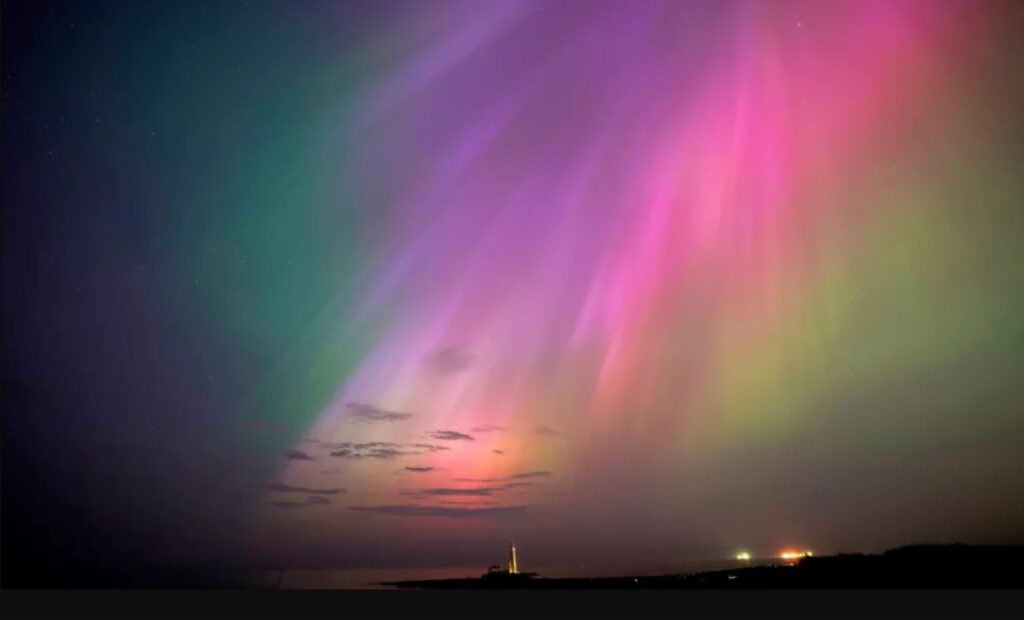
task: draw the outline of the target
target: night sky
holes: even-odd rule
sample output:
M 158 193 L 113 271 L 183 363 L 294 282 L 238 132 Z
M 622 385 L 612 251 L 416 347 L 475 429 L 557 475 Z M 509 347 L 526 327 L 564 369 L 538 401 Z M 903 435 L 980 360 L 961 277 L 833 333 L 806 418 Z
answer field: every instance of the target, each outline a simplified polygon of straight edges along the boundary
M 489 566 L 516 540 L 522 567 L 560 573 L 675 570 L 685 562 L 791 550 L 872 551 L 918 542 L 1024 543 L 1024 2 L 938 0 L 616 1 L 0 2 L 2 163 L 2 452 L 2 564 L 5 585 L 137 584 L 215 569 Z

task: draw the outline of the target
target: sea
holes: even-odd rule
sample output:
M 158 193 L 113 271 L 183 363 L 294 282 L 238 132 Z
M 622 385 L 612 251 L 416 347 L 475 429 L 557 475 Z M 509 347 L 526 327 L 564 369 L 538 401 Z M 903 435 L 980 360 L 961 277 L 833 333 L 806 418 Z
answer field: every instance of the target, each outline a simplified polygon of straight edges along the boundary
M 244 582 L 250 587 L 292 589 L 394 589 L 382 584 L 396 581 L 478 578 L 487 570 L 485 566 L 463 567 L 376 568 L 372 569 L 297 569 L 261 571 L 244 574 Z M 635 576 L 652 575 L 683 574 L 743 567 L 768 562 L 756 560 L 745 562 L 728 560 L 695 561 L 656 570 L 631 569 L 602 570 L 587 566 L 567 567 L 540 566 L 521 569 L 549 578 Z

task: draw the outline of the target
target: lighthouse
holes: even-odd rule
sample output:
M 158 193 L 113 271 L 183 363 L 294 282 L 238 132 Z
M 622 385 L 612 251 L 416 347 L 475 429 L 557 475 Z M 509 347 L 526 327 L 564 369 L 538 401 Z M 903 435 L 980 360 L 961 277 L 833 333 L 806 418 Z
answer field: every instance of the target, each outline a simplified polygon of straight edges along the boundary
M 509 574 L 517 574 L 518 572 L 516 550 L 515 544 L 510 542 L 509 555 L 508 566 L 508 570 Z

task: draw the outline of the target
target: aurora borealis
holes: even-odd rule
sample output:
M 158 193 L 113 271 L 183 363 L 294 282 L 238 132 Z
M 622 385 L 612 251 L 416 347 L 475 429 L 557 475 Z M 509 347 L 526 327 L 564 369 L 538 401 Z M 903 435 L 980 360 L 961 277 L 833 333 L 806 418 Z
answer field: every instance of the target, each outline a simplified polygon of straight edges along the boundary
M 1024 12 L 1015 2 L 938 0 L 592 1 L 432 0 L 425 2 L 36 3 L 4 17 L 3 122 L 4 535 L 24 540 L 4 561 L 44 580 L 52 557 L 72 566 L 212 566 L 342 568 L 489 565 L 516 539 L 523 565 L 559 571 L 673 570 L 678 563 L 793 548 L 829 552 L 875 550 L 910 542 L 1022 542 L 1024 535 L 1024 106 Z

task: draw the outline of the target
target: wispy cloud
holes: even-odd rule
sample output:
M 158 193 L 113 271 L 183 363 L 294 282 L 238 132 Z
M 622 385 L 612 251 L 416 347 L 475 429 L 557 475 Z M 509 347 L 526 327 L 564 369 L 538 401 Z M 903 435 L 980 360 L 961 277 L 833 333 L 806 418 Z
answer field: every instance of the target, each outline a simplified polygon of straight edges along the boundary
M 346 442 L 338 442 L 334 443 L 324 443 L 323 446 L 328 449 L 331 457 L 355 460 L 390 460 L 398 457 L 422 455 L 451 449 L 449 447 L 430 444 L 401 444 L 389 442 L 366 442 L 362 443 Z
M 512 480 L 521 480 L 535 478 L 548 477 L 553 475 L 551 471 L 542 470 L 540 471 L 533 471 L 514 474 L 508 476 L 495 478 L 456 478 L 455 480 L 459 482 L 490 483 Z
M 446 451 L 452 449 L 447 446 L 443 446 L 428 444 L 414 443 L 416 444 L 410 444 L 411 447 L 419 448 L 424 450 L 428 452 L 433 452 Z
M 316 495 L 311 495 L 306 500 L 301 502 L 295 501 L 279 501 L 271 502 L 270 504 L 278 508 L 293 509 L 319 505 L 324 505 L 330 503 L 330 500 L 324 497 Z
M 469 432 L 482 433 L 486 433 L 503 431 L 507 430 L 504 427 L 488 425 L 489 426 L 483 426 L 471 428 Z
M 315 460 L 315 457 L 309 455 L 304 452 L 297 450 L 292 449 L 284 452 L 285 458 L 292 460 Z
M 359 420 L 367 422 L 394 422 L 408 419 L 414 416 L 413 414 L 383 410 L 370 404 L 351 402 L 346 405 L 350 415 Z
M 500 455 L 503 455 L 504 453 L 502 450 L 498 449 L 495 449 L 491 450 L 492 453 Z
M 452 496 L 475 497 L 489 497 L 502 492 L 536 485 L 536 483 L 520 481 L 516 482 L 506 482 L 497 485 L 463 488 L 437 488 L 415 489 L 400 493 L 406 496 L 423 498 L 430 497 L 445 497 Z M 458 481 L 475 482 L 498 482 L 504 479 L 484 479 L 480 480 L 468 479 L 457 479 Z
M 556 430 L 546 426 L 538 426 L 535 430 L 536 434 L 547 436 L 558 436 L 561 434 Z
M 417 473 L 424 473 L 434 471 L 434 467 L 424 466 L 406 466 L 404 469 L 407 471 Z
M 523 479 L 543 477 L 548 477 L 552 475 L 552 472 L 545 470 L 539 470 L 537 471 L 533 471 L 515 474 L 508 476 L 508 479 Z
M 473 497 L 490 496 L 502 490 L 500 487 L 480 487 L 476 488 L 459 489 L 457 488 L 440 488 L 420 489 L 401 493 L 404 495 L 422 497 L 449 496 L 462 496 Z
M 430 435 L 433 439 L 447 441 L 454 441 L 461 440 L 472 441 L 475 439 L 471 435 L 451 430 L 439 430 L 431 433 Z
M 379 460 L 390 460 L 399 456 L 414 455 L 420 453 L 399 450 L 394 448 L 384 447 L 382 448 L 373 448 L 367 449 L 347 448 L 331 451 L 330 456 L 337 458 L 344 458 L 354 460 L 374 459 Z
M 507 483 L 502 486 L 502 490 L 507 491 L 511 489 L 521 489 L 524 487 L 536 487 L 538 483 Z
M 400 447 L 400 444 L 389 442 L 366 442 L 362 443 L 344 442 L 327 444 L 325 445 L 331 449 L 349 449 L 362 450 L 384 448 L 396 448 Z
M 279 483 L 268 484 L 268 490 L 278 492 L 299 493 L 323 495 L 334 495 L 348 492 L 345 488 L 339 488 L 319 489 L 293 486 Z
M 350 507 L 351 510 L 406 517 L 442 517 L 468 519 L 499 519 L 524 516 L 528 514 L 529 506 L 483 507 L 485 508 L 412 505 L 384 505 L 380 506 L 356 506 Z

